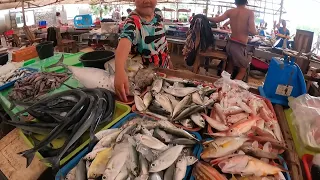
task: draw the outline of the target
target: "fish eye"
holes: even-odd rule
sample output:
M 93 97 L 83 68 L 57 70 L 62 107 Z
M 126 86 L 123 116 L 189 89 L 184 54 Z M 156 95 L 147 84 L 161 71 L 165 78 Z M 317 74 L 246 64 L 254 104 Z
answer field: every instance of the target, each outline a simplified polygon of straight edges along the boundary
M 230 129 L 230 132 L 233 132 L 233 129 Z
M 183 160 L 179 159 L 178 161 L 181 162 Z
M 191 160 L 194 158 L 192 156 L 188 158 Z
M 103 176 L 102 179 L 106 179 L 106 176 Z
M 153 167 L 157 166 L 153 163 L 150 165 Z

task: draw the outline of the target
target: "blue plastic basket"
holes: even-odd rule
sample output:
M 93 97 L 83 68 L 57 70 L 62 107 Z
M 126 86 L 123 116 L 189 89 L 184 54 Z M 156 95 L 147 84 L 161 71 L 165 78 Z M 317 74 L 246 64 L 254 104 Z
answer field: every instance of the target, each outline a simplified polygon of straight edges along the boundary
M 55 180 L 59 180 L 66 176 L 69 172 L 69 171 L 73 169 L 84 156 L 88 153 L 89 153 L 88 148 L 87 146 L 84 150 L 83 150 L 72 159 L 60 169 L 56 175 Z M 129 114 L 123 118 L 110 128 L 118 128 L 128 121 L 138 116 L 142 116 L 140 115 L 135 113 L 131 113 Z M 193 150 L 193 153 L 199 160 L 201 151 L 200 150 L 201 145 L 200 144 L 196 144 Z M 187 171 L 184 179 L 187 180 L 188 177 L 190 177 L 192 170 L 192 166 L 188 166 L 187 169 Z M 188 132 L 194 135 L 199 140 L 201 140 L 202 139 L 199 133 L 195 132 Z
M 38 72 L 38 70 L 36 69 L 24 67 L 22 68 L 18 68 L 22 70 L 25 69 L 31 71 L 32 73 L 28 75 L 26 75 L 20 78 L 13 81 L 7 83 L 1 86 L 0 87 L 0 91 L 1 91 L 9 87 L 13 86 L 16 81 L 31 75 L 32 74 L 36 72 Z
M 281 155 L 279 155 L 280 163 L 282 163 L 283 168 L 286 170 L 288 170 L 288 167 L 285 161 Z M 285 176 L 286 180 L 291 180 L 291 176 L 290 176 L 289 172 L 283 172 L 284 176 Z M 200 146 L 198 152 L 197 157 L 199 157 L 198 160 L 199 158 L 200 160 L 200 156 L 203 150 L 203 146 L 202 145 L 198 145 Z M 192 173 L 189 180 L 195 180 L 194 176 L 192 176 Z M 208 138 L 206 139 L 204 140 L 206 141 L 213 140 L 213 138 Z

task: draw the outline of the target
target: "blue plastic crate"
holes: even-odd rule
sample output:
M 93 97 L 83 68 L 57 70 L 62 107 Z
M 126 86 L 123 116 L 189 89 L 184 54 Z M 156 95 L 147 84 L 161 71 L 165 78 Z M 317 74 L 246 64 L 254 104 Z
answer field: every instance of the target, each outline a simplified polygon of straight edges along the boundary
M 13 81 L 7 83 L 1 86 L 0 87 L 0 91 L 1 91 L 9 87 L 13 86 L 16 81 L 31 75 L 30 73 L 30 75 L 26 75 L 20 78 Z M 32 74 L 36 72 L 38 72 L 38 70 L 36 69 L 24 67 L 22 68 L 18 68 L 22 70 L 23 69 L 24 69 L 28 70 L 32 72 Z
M 285 161 L 281 155 L 279 155 L 280 163 L 282 163 L 282 167 L 283 166 L 285 170 L 288 170 L 288 167 Z M 291 177 L 289 172 L 283 172 L 284 176 L 285 176 L 286 180 L 291 180 Z M 199 158 L 200 160 L 200 156 L 203 150 L 203 146 L 201 144 L 198 151 L 197 157 L 199 157 L 198 160 Z M 195 180 L 194 176 L 192 176 L 192 173 L 189 180 Z M 208 141 L 214 139 L 212 138 L 209 138 L 205 139 L 205 141 Z
M 87 146 L 84 150 L 83 150 L 72 159 L 60 169 L 56 175 L 55 180 L 59 180 L 66 176 L 70 170 L 72 170 L 84 156 L 88 153 L 89 153 L 88 148 Z M 128 121 L 138 116 L 142 116 L 135 113 L 131 113 L 129 114 L 123 118 L 110 128 L 118 128 Z M 201 153 L 200 149 L 201 145 L 200 144 L 196 144 L 193 150 L 193 154 L 199 159 L 200 159 L 200 153 Z M 187 169 L 186 175 L 184 179 L 187 180 L 188 177 L 190 177 L 192 170 L 192 166 L 188 166 Z M 199 140 L 201 140 L 202 139 L 199 133 L 195 132 L 188 132 L 194 135 Z

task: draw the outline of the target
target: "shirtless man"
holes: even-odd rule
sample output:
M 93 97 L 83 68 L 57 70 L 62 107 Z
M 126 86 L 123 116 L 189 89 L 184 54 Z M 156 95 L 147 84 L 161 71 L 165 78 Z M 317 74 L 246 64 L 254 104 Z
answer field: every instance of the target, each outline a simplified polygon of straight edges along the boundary
M 228 42 L 226 48 L 228 56 L 227 72 L 232 74 L 234 67 L 238 67 L 239 71 L 236 77 L 236 79 L 242 80 L 246 74 L 246 70 L 249 66 L 250 62 L 249 58 L 247 57 L 247 53 L 246 48 L 249 34 L 253 35 L 257 34 L 254 21 L 254 12 L 246 8 L 247 3 L 248 4 L 247 0 L 235 0 L 236 8 L 228 10 L 222 15 L 218 17 L 212 18 L 207 18 L 211 21 L 218 23 L 230 19 L 231 30 L 232 32 L 231 37 Z

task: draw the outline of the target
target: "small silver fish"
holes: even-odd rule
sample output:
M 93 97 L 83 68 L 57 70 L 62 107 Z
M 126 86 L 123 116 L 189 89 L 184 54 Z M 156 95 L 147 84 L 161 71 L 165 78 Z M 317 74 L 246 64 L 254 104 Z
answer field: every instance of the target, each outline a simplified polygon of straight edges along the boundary
M 195 126 L 194 122 L 190 119 L 183 119 L 179 121 L 184 127 L 189 128 L 191 129 L 195 127 Z
M 175 88 L 173 87 L 164 88 L 166 87 L 162 88 L 165 92 L 170 94 L 176 97 L 183 97 L 187 96 L 187 95 L 192 93 L 200 89 L 193 87 Z
M 152 99 L 152 96 L 150 91 L 149 91 L 144 95 L 143 99 L 143 103 L 144 103 L 146 110 L 148 108 L 151 103 Z
M 192 94 L 192 102 L 199 105 L 203 105 L 204 101 L 201 97 L 199 93 L 200 92 L 195 92 L 193 93 Z
M 184 97 L 175 107 L 173 111 L 172 116 L 174 118 L 190 103 L 191 99 L 191 95 L 188 95 Z
M 158 78 L 153 81 L 151 90 L 153 94 L 161 93 L 160 92 L 163 85 L 163 79 L 162 78 Z
M 205 126 L 205 120 L 203 118 L 199 113 L 195 113 L 196 114 L 192 114 L 190 117 L 193 122 L 198 126 L 202 128 L 206 127 Z
M 134 97 L 134 99 L 137 110 L 141 112 L 146 110 L 147 109 L 143 101 L 140 96 L 139 96 L 135 94 Z

